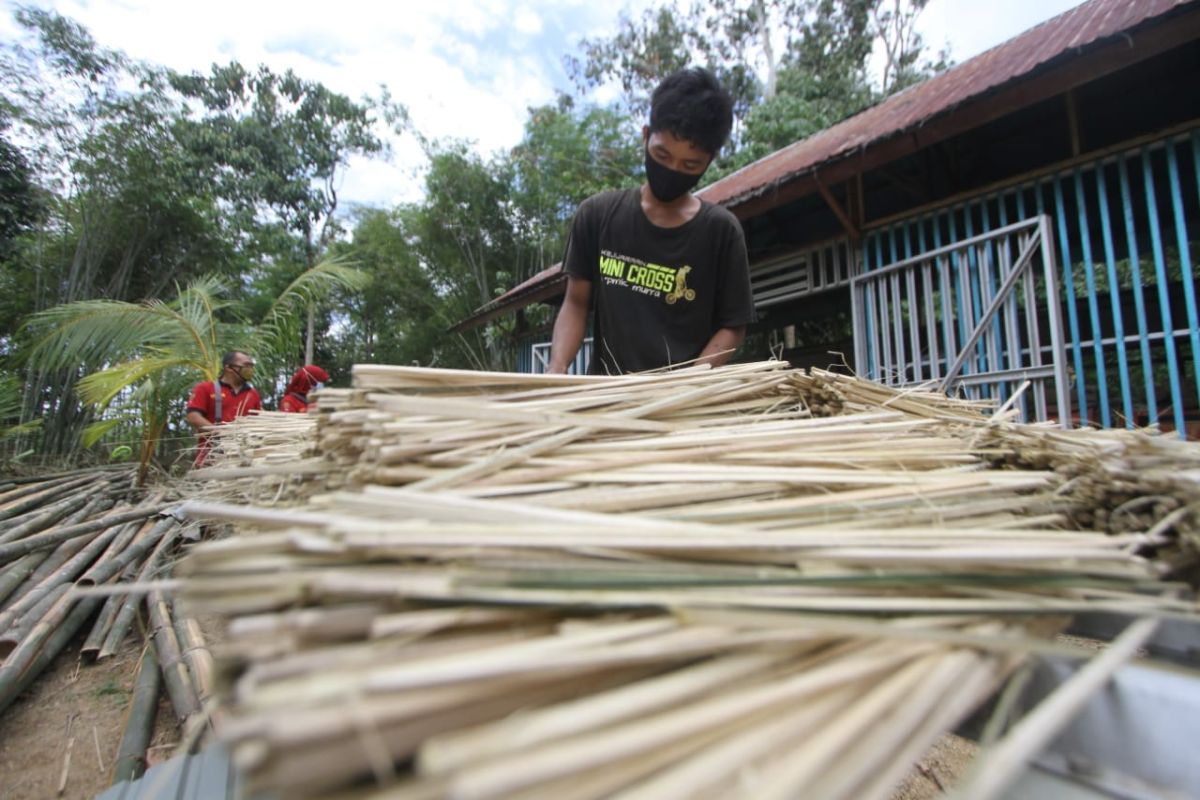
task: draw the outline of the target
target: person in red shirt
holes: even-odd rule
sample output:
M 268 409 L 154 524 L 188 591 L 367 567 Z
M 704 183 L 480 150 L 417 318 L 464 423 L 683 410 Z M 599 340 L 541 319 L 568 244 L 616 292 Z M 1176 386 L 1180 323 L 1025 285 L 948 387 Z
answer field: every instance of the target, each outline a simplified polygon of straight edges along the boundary
M 281 412 L 300 413 L 305 413 L 309 406 L 308 395 L 316 386 L 329 380 L 329 374 L 319 366 L 310 364 L 301 368 L 294 373 L 279 406 Z
M 209 436 L 217 425 L 230 422 L 262 407 L 260 394 L 250 384 L 255 364 L 254 360 L 243 351 L 230 351 L 224 355 L 222 361 L 223 371 L 219 381 L 202 381 L 195 386 L 188 401 L 186 419 L 196 432 L 198 440 L 195 467 L 203 466 L 209 450 Z

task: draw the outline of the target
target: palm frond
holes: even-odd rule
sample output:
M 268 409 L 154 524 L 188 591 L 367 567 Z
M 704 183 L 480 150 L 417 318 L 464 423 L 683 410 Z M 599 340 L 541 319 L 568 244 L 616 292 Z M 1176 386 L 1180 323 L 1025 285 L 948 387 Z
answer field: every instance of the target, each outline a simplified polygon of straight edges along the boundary
M 330 296 L 336 290 L 361 291 L 369 285 L 371 279 L 369 274 L 353 266 L 353 262 L 341 256 L 332 256 L 323 260 L 294 279 L 272 304 L 264 319 L 264 324 L 270 324 L 281 315 L 291 314 L 310 303 L 319 302 Z
M 263 350 L 257 354 L 261 359 L 287 361 L 285 354 L 294 351 L 300 339 L 302 313 L 312 304 L 320 304 L 337 290 L 361 291 L 369 285 L 371 278 L 369 274 L 354 267 L 352 261 L 340 256 L 332 256 L 322 261 L 293 280 L 269 308 L 258 328 L 258 338 Z
M 123 391 L 151 376 L 173 368 L 184 367 L 206 375 L 214 369 L 211 365 L 188 358 L 171 355 L 148 355 L 124 361 L 102 370 L 89 374 L 78 383 L 79 396 L 85 402 L 97 407 L 105 407 Z
M 82 432 L 80 436 L 80 441 L 85 448 L 89 448 L 93 446 L 98 442 L 108 433 L 120 425 L 129 423 L 129 418 L 123 416 L 121 417 L 103 420 L 88 425 Z

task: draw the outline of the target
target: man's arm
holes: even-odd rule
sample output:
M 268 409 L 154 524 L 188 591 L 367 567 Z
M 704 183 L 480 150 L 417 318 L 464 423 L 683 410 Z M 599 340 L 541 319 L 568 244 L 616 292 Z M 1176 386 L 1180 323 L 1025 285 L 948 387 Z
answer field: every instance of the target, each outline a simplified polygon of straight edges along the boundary
M 745 337 L 746 326 L 719 328 L 710 339 L 697 359 L 697 363 L 708 364 L 714 367 L 721 366 L 728 362 L 736 350 L 742 343 Z
M 186 420 L 192 427 L 196 433 L 201 433 L 210 431 L 215 427 L 200 411 L 194 410 L 189 410 L 186 415 Z
M 578 352 L 584 337 L 591 296 L 591 281 L 569 275 L 566 293 L 554 326 L 550 361 L 546 371 L 551 374 L 566 374 L 569 367 Z

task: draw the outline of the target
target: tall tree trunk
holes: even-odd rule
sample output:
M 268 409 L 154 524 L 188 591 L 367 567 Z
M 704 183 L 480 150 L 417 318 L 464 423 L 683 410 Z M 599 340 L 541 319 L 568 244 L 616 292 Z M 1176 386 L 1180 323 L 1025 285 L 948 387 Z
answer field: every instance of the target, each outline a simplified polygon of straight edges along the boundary
M 315 320 L 315 306 L 313 302 L 309 300 L 307 311 L 307 325 L 305 349 L 305 364 L 313 364 Z

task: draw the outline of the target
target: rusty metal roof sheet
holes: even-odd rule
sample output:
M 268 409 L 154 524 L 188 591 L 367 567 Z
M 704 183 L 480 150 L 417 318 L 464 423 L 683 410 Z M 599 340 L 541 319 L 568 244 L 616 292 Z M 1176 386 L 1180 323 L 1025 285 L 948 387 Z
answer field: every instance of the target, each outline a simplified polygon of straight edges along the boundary
M 777 151 L 707 187 L 699 194 L 706 200 L 732 207 L 796 176 L 910 130 L 969 101 L 989 93 L 1077 50 L 1115 36 L 1194 0 L 1089 0 L 943 73 L 892 96 L 878 104 L 812 136 Z
M 561 270 L 561 261 L 543 270 L 502 295 L 476 309 L 470 316 L 460 321 L 448 330 L 453 333 L 474 328 L 510 310 L 514 310 L 557 295 L 566 285 L 567 277 Z

